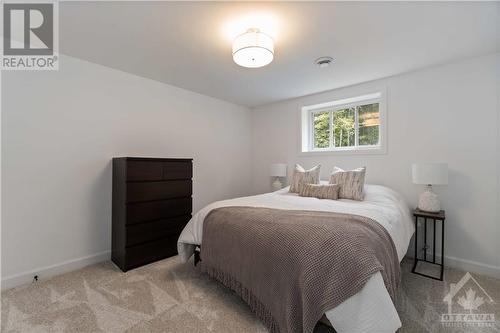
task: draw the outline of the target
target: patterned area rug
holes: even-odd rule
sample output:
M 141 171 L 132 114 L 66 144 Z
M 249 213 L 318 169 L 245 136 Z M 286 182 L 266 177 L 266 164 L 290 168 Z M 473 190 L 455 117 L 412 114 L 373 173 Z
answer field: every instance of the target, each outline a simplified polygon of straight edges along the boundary
M 170 332 L 175 333 L 190 332 L 224 332 L 261 333 L 268 332 L 244 303 L 230 291 L 200 272 L 190 264 L 181 264 L 177 256 L 156 263 L 123 273 L 110 262 L 95 265 L 50 279 L 12 289 L 2 293 L 1 332 Z M 466 290 L 462 291 L 465 305 L 470 307 L 471 313 L 478 312 L 472 308 L 477 305 L 487 311 L 494 312 L 496 321 L 493 328 L 446 328 L 440 322 L 441 314 L 447 311 L 447 304 L 442 301 L 450 289 L 449 282 L 457 283 L 466 272 L 446 270 L 447 282 L 436 281 L 409 273 L 411 263 L 403 262 L 403 281 L 397 307 L 404 326 L 399 332 L 500 332 L 500 280 L 474 275 L 477 281 L 497 304 L 491 305 L 484 295 L 467 295 Z M 333 330 L 319 324 L 314 332 L 333 332 Z M 478 297 L 482 297 L 483 303 L 479 305 Z

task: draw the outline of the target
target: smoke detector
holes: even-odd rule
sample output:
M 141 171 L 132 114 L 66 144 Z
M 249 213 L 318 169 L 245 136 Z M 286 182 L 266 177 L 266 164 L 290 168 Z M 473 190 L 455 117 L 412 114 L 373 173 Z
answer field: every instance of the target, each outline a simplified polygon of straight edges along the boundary
M 324 56 L 326 57 L 321 57 L 315 60 L 315 64 L 319 66 L 321 68 L 325 68 L 329 66 L 333 61 L 333 59 L 332 57 Z

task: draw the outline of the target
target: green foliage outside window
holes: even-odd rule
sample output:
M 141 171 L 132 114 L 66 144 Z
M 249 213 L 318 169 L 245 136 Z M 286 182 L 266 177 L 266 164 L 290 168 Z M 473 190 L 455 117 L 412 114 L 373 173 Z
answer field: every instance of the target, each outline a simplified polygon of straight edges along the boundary
M 314 113 L 314 148 L 328 148 L 330 140 L 329 137 L 330 136 L 329 121 L 330 119 L 329 112 Z
M 335 135 L 334 140 L 334 147 L 346 147 L 355 146 L 355 108 L 348 108 L 340 110 L 334 112 L 334 131 Z
M 358 116 L 359 128 L 358 132 L 359 140 L 359 145 L 377 145 L 379 142 L 379 129 L 380 125 L 379 112 L 379 103 L 372 103 L 374 104 L 363 105 L 358 107 Z
M 333 143 L 334 147 L 352 147 L 357 145 L 362 146 L 379 144 L 379 130 L 380 126 L 379 111 L 379 103 L 370 104 L 333 111 Z M 313 113 L 314 133 L 314 148 L 330 148 L 330 114 L 332 111 Z M 356 144 L 355 123 L 356 111 L 358 114 L 358 144 Z

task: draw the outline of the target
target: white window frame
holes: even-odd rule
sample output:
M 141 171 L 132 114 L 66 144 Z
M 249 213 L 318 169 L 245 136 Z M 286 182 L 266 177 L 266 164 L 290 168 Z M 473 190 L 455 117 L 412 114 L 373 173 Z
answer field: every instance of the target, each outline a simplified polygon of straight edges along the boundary
M 326 102 L 309 105 L 300 106 L 301 118 L 301 139 L 299 153 L 301 155 L 326 154 L 385 154 L 387 151 L 387 117 L 386 94 L 385 88 L 372 91 L 340 98 Z M 370 146 L 366 145 L 362 146 L 357 145 L 348 147 L 333 147 L 333 142 L 330 142 L 330 148 L 314 148 L 314 127 L 313 115 L 317 113 L 328 111 L 330 112 L 330 130 L 333 131 L 333 111 L 339 110 L 351 107 L 364 105 L 374 103 L 379 103 L 379 117 L 380 121 L 379 130 L 379 144 Z M 359 141 L 358 112 L 355 112 L 355 144 Z M 332 134 L 329 139 L 334 141 L 334 135 Z

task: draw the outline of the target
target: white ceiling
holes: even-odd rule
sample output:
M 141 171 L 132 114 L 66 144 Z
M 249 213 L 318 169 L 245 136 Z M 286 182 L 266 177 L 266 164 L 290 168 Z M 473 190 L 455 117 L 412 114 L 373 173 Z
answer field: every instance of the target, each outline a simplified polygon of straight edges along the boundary
M 204 2 L 60 2 L 60 49 L 62 53 L 246 106 L 255 106 L 354 84 L 477 55 L 499 52 L 499 3 L 485 2 L 468 3 L 464 2 L 318 2 L 314 3 L 294 2 L 260 2 L 256 3 Z M 255 13 L 265 13 L 276 18 L 279 27 L 276 34 L 275 59 L 270 65 L 259 69 L 245 69 L 233 63 L 231 55 L 231 42 L 222 31 L 228 23 Z M 333 56 L 335 64 L 325 69 L 315 66 L 313 60 L 321 56 Z

